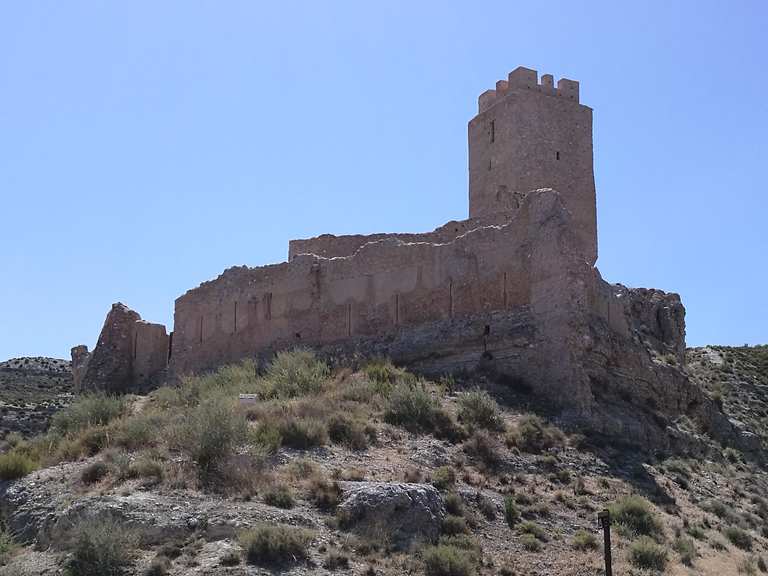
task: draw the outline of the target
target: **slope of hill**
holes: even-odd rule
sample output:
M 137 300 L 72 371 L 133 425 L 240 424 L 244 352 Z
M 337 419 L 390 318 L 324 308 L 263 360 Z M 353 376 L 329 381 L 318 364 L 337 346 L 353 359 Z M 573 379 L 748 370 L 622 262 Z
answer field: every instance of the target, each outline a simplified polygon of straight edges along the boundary
M 291 352 L 264 368 L 247 363 L 186 381 L 180 388 L 160 388 L 147 396 L 113 399 L 94 397 L 80 399 L 55 420 L 54 430 L 40 439 L 19 443 L 0 459 L 0 475 L 11 476 L 13 461 L 41 469 L 0 485 L 6 527 L 19 546 L 0 555 L 7 574 L 53 574 L 67 567 L 73 572 L 149 575 L 357 574 L 446 576 L 499 575 L 602 575 L 602 549 L 596 514 L 607 506 L 612 510 L 614 574 L 729 575 L 766 573 L 768 556 L 768 478 L 765 467 L 711 441 L 703 457 L 664 453 L 644 454 L 616 445 L 596 445 L 578 434 L 565 434 L 531 410 L 539 410 L 536 400 L 479 376 L 428 382 L 384 361 L 332 370 L 308 352 Z M 724 412 L 764 437 L 766 390 L 765 347 L 689 349 L 689 374 L 716 398 L 721 396 Z
M 26 437 L 45 431 L 51 416 L 70 401 L 72 396 L 72 380 L 69 361 L 42 357 L 25 357 L 12 359 L 0 363 L 0 434 L 5 435 L 10 432 L 17 432 Z
M 714 346 L 687 349 L 688 370 L 693 380 L 711 394 L 718 402 L 726 414 L 745 425 L 750 430 L 761 438 L 763 445 L 768 447 L 768 345 L 748 347 L 734 347 Z

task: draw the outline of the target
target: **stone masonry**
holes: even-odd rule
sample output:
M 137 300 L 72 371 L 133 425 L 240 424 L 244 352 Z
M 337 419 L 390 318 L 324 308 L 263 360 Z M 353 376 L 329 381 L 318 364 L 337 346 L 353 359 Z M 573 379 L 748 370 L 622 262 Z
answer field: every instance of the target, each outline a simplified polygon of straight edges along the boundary
M 142 392 L 158 385 L 165 379 L 169 347 L 169 337 L 164 326 L 143 321 L 137 313 L 121 303 L 115 303 L 107 316 L 96 347 L 91 354 L 83 344 L 72 349 L 72 367 L 75 390 L 102 390 L 115 393 Z
M 169 339 L 162 326 L 143 323 L 137 314 L 120 305 L 113 306 L 93 354 L 84 360 L 82 348 L 73 348 L 73 368 L 83 388 L 138 390 L 160 380 L 167 373 L 172 380 L 252 356 L 265 360 L 280 349 L 306 345 L 332 356 L 385 356 L 427 374 L 488 369 L 507 381 L 520 383 L 560 408 L 562 422 L 643 444 L 661 445 L 675 441 L 666 429 L 678 416 L 689 415 L 711 434 L 737 442 L 732 429 L 701 390 L 690 383 L 684 371 L 685 312 L 678 296 L 656 290 L 632 289 L 604 282 L 596 268 L 597 238 L 592 145 L 592 110 L 579 103 L 579 83 L 544 75 L 539 83 L 536 71 L 520 67 L 479 97 L 479 113 L 469 123 L 469 217 L 426 233 L 326 236 L 290 241 L 288 262 L 260 267 L 234 267 L 180 296 L 175 302 L 174 329 Z

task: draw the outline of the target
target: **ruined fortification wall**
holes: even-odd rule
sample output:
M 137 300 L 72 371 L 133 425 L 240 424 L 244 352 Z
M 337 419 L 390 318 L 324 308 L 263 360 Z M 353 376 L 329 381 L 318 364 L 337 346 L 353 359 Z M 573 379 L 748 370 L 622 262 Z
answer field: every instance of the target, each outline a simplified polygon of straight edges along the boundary
M 75 346 L 72 350 L 73 379 L 77 390 L 102 390 L 113 393 L 142 392 L 159 384 L 165 378 L 169 351 L 169 337 L 164 326 L 143 321 L 139 314 L 121 303 L 115 303 L 108 314 L 93 353 L 89 353 L 87 347 L 83 345 Z
M 366 235 L 346 235 L 338 236 L 327 234 L 308 239 L 290 240 L 289 245 L 289 261 L 294 259 L 298 254 L 312 254 L 329 258 L 351 256 L 365 244 L 389 239 L 398 240 L 404 243 L 414 243 L 423 242 L 435 244 L 451 242 L 460 235 L 483 226 L 506 224 L 513 219 L 518 207 L 516 205 L 513 209 L 496 212 L 481 217 L 449 222 L 432 231 L 423 233 L 381 233 Z
M 571 266 L 586 266 L 576 251 L 559 194 L 550 190 L 532 192 L 507 224 L 482 226 L 444 243 L 405 243 L 395 237 L 366 243 L 351 256 L 328 258 L 299 254 L 287 263 L 257 268 L 238 267 L 227 270 L 222 276 L 186 293 L 176 301 L 171 367 L 175 375 L 197 371 L 297 343 L 317 346 L 344 341 L 403 338 L 403 334 L 418 334 L 416 327 L 451 325 L 452 320 L 463 324 L 469 347 L 474 349 L 470 367 L 475 367 L 485 350 L 477 347 L 496 338 L 493 317 L 520 318 L 536 315 L 536 322 L 518 322 L 522 331 L 536 328 L 552 350 L 562 348 L 559 333 L 566 308 L 559 306 L 574 288 L 559 280 Z M 452 355 L 450 350 L 437 351 L 452 336 L 444 334 L 433 342 L 420 340 L 419 355 Z M 531 361 L 529 368 L 546 373 L 546 363 Z M 543 385 L 556 384 L 556 379 L 537 378 Z
M 552 75 L 544 75 L 539 84 L 536 71 L 520 67 L 509 74 L 508 79 L 497 82 L 495 90 L 486 91 L 479 97 L 479 113 L 468 123 L 469 157 L 469 216 L 474 217 L 514 209 L 520 202 L 520 193 L 549 186 L 559 191 L 567 208 L 573 213 L 575 229 L 587 260 L 593 265 L 597 258 L 596 199 L 593 166 L 592 131 L 592 109 L 579 103 L 579 83 L 562 78 L 555 89 Z

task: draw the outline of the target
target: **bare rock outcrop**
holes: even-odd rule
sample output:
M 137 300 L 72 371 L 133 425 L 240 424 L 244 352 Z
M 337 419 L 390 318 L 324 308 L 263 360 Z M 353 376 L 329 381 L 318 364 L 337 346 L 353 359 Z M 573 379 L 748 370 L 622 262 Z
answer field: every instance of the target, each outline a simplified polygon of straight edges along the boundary
M 365 482 L 343 484 L 346 498 L 339 508 L 339 514 L 347 528 L 360 533 L 386 539 L 394 548 L 405 549 L 416 540 L 430 542 L 434 541 L 439 537 L 441 523 L 445 514 L 442 499 L 439 493 L 432 485 L 423 484 Z

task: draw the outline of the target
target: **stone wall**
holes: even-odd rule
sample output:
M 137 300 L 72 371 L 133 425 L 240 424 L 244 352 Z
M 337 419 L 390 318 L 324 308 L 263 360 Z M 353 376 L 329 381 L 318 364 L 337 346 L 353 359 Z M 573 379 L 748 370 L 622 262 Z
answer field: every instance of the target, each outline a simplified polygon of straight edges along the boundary
M 505 224 L 511 221 L 519 207 L 492 213 L 481 217 L 458 221 L 451 221 L 430 232 L 420 233 L 381 233 L 366 235 L 349 235 L 337 236 L 329 234 L 324 234 L 314 238 L 291 240 L 289 244 L 289 252 L 288 261 L 293 260 L 298 254 L 312 254 L 328 258 L 350 256 L 366 244 L 386 240 L 397 240 L 403 243 L 418 243 L 423 242 L 435 244 L 451 242 L 460 235 L 470 231 L 484 226 Z
M 141 319 L 140 315 L 121 303 L 115 303 L 108 314 L 93 353 L 89 353 L 86 346 L 81 345 L 72 348 L 72 366 L 76 389 L 83 391 L 101 390 L 113 393 L 140 392 L 150 389 L 163 381 L 166 374 L 169 349 L 169 338 L 163 325 L 146 322 Z
M 466 232 L 461 223 L 456 222 L 451 242 L 404 242 L 395 236 L 365 243 L 349 256 L 327 258 L 309 254 L 296 254 L 290 262 L 258 268 L 241 267 L 229 269 L 217 279 L 188 292 L 176 301 L 171 366 L 175 374 L 195 371 L 256 353 L 261 349 L 301 344 L 314 345 L 359 337 L 385 336 L 405 327 L 443 319 L 529 306 L 536 297 L 532 292 L 548 280 L 534 276 L 550 266 L 533 258 L 542 252 L 546 230 L 544 214 L 560 205 L 559 195 L 552 190 L 534 191 L 507 224 L 480 226 Z M 535 288 L 530 284 L 535 277 L 538 283 Z

